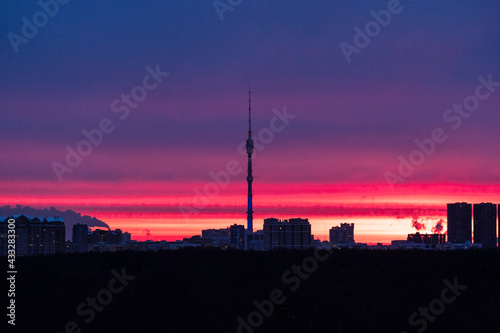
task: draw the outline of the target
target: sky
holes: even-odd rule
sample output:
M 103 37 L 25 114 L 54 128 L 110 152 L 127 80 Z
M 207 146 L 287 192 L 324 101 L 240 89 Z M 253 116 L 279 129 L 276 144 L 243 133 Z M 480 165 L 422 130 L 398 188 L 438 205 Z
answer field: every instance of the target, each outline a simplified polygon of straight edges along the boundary
M 132 238 L 173 239 L 201 234 L 201 230 L 246 223 L 246 157 L 241 149 L 248 132 L 248 85 L 252 92 L 252 127 L 256 147 L 254 157 L 254 229 L 261 229 L 264 218 L 309 218 L 315 237 L 326 241 L 329 228 L 344 222 L 355 222 L 355 241 L 374 243 L 406 238 L 415 222 L 425 223 L 427 233 L 442 218 L 446 224 L 446 202 L 500 202 L 499 110 L 500 106 L 500 3 L 494 0 L 468 1 L 421 0 L 417 1 L 238 1 L 115 1 L 93 2 L 44 0 L 37 1 L 5 1 L 0 4 L 0 155 L 0 204 L 75 210 L 99 218 L 113 227 L 132 232 Z

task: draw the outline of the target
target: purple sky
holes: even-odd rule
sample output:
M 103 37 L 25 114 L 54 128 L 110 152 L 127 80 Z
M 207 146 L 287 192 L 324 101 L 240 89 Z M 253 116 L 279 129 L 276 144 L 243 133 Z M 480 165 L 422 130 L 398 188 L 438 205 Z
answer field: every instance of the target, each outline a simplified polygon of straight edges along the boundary
M 68 2 L 40 27 L 35 35 L 14 47 L 9 39 L 15 34 L 23 38 L 23 17 L 32 22 L 42 8 L 34 1 L 7 1 L 0 4 L 0 58 L 1 182 L 6 196 L 13 187 L 22 188 L 27 198 L 34 183 L 53 183 L 49 197 L 65 193 L 53 168 L 53 161 L 64 164 L 68 145 L 74 149 L 85 137 L 81 131 L 95 129 L 103 118 L 111 119 L 114 128 L 71 173 L 63 173 L 63 182 L 118 183 L 160 182 L 186 184 L 182 192 L 191 191 L 192 183 L 209 181 L 208 172 L 224 169 L 227 161 L 235 159 L 244 165 L 244 156 L 237 152 L 238 144 L 245 139 L 248 82 L 252 84 L 254 134 L 269 126 L 275 108 L 296 115 L 265 147 L 255 161 L 255 178 L 261 183 L 370 184 L 387 184 L 386 172 L 398 175 L 399 155 L 407 159 L 417 147 L 414 141 L 430 138 L 435 128 L 441 128 L 447 137 L 446 142 L 437 144 L 433 153 L 397 186 L 432 184 L 498 185 L 500 174 L 499 138 L 500 87 L 494 87 L 474 112 L 455 129 L 442 118 L 447 110 L 475 93 L 481 77 L 500 83 L 500 3 L 494 0 L 458 2 L 429 0 L 401 1 L 387 26 L 347 62 L 339 45 L 344 42 L 354 45 L 355 27 L 361 28 L 374 19 L 370 12 L 385 10 L 389 1 L 243 1 L 220 19 L 211 1 L 147 1 Z M 148 67 L 157 67 L 169 73 L 123 121 L 111 108 L 112 103 L 143 83 Z

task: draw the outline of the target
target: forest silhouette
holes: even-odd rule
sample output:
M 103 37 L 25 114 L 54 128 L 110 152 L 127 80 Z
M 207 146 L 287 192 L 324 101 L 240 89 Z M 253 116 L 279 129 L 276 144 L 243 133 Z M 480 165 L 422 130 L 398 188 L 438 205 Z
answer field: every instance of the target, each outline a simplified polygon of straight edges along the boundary
M 189 248 L 176 251 L 67 254 L 17 258 L 18 270 L 16 292 L 17 315 L 15 328 L 17 332 L 65 332 L 65 325 L 73 320 L 83 332 L 237 332 L 239 316 L 245 320 L 251 312 L 256 311 L 254 301 L 261 302 L 268 299 L 271 291 L 279 288 L 287 299 L 280 305 L 276 305 L 272 314 L 264 319 L 262 325 L 251 329 L 255 332 L 416 332 L 419 326 L 411 326 L 408 321 L 411 314 L 440 296 L 445 285 L 442 281 L 458 279 L 459 283 L 468 286 L 433 322 L 429 322 L 425 332 L 493 332 L 500 326 L 500 250 L 455 251 L 407 251 L 341 250 L 333 251 L 327 260 L 318 262 L 317 268 L 301 281 L 300 285 L 294 292 L 281 276 L 295 265 L 301 265 L 306 258 L 314 257 L 314 251 L 279 250 L 263 252 L 228 250 L 205 248 Z M 114 270 L 119 272 L 123 269 L 135 278 L 120 292 L 88 323 L 77 312 L 77 306 L 108 286 Z

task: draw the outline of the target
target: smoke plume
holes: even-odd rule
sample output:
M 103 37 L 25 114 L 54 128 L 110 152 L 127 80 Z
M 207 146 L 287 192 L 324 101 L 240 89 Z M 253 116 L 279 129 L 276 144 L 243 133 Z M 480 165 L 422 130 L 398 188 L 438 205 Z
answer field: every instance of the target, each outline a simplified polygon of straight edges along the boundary
M 426 228 L 425 222 L 424 224 L 422 219 L 422 222 L 419 222 L 419 217 L 414 215 L 412 221 L 412 227 L 413 227 L 418 231 L 427 229 Z
M 442 219 L 440 219 L 432 229 L 433 234 L 434 233 L 438 233 L 438 234 L 442 232 L 444 228 L 443 227 L 444 220 Z

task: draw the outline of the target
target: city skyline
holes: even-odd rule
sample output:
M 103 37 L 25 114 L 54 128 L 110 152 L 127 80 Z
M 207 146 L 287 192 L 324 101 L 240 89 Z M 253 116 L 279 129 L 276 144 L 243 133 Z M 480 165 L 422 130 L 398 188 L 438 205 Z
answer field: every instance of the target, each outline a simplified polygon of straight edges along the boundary
M 500 1 L 388 0 L 329 1 L 270 0 L 112 1 L 24 0 L 2 2 L 0 13 L 0 249 L 5 274 L 4 320 L 12 332 L 291 332 L 489 332 L 500 326 L 500 241 L 500 156 L 498 152 L 500 97 Z
M 458 202 L 447 204 L 447 214 L 446 221 L 440 219 L 431 229 L 431 233 L 426 232 L 426 226 L 415 219 L 413 223 L 416 233 L 407 235 L 446 236 L 443 240 L 447 239 L 449 244 L 481 244 L 486 248 L 497 247 L 498 240 L 497 233 L 500 228 L 500 219 L 497 219 L 497 204 L 489 202 L 477 203 Z M 7 223 L 7 220 L 21 218 L 27 220 L 41 221 L 46 220 L 59 220 L 70 231 L 73 227 L 73 232 L 65 235 L 66 241 L 70 240 L 74 243 L 80 243 L 82 232 L 79 227 L 94 233 L 99 232 L 101 236 L 109 232 L 123 233 L 130 242 L 132 238 L 128 231 L 123 232 L 119 229 L 113 230 L 103 222 L 89 216 L 85 216 L 68 210 L 63 214 L 77 216 L 92 221 L 93 225 L 77 222 L 72 218 L 69 224 L 63 223 L 64 219 L 58 216 L 34 217 L 26 213 L 18 214 L 10 214 L 0 218 L 0 222 Z M 311 225 L 308 220 L 300 217 L 283 220 L 272 217 L 264 219 L 263 228 L 258 230 L 250 230 L 248 226 L 240 225 L 236 223 L 225 228 L 210 228 L 201 230 L 201 235 L 198 233 L 189 237 L 183 237 L 183 242 L 187 239 L 199 237 L 204 238 L 212 238 L 204 235 L 205 232 L 216 233 L 218 239 L 221 231 L 227 232 L 227 236 L 231 236 L 230 228 L 237 227 L 242 229 L 237 232 L 242 247 L 249 249 L 247 245 L 254 241 L 262 241 L 262 232 L 266 233 L 266 224 L 273 223 L 284 226 L 299 221 L 306 221 L 308 226 L 310 241 L 321 242 L 321 240 L 311 233 Z M 364 244 L 354 241 L 354 223 L 340 223 L 340 225 L 332 226 L 329 230 L 329 239 L 322 242 L 345 244 Z M 147 236 L 146 241 L 166 241 L 166 239 L 153 238 L 146 228 Z M 403 241 L 400 239 L 390 239 L 391 244 Z M 260 245 L 253 245 L 254 249 L 263 249 Z M 34 212 L 42 212 L 28 207 L 24 207 Z M 51 207 L 50 212 L 56 213 L 59 212 Z M 75 241 L 75 229 L 78 233 L 77 241 Z M 179 239 L 173 239 L 176 243 L 182 241 Z M 377 241 L 376 245 L 383 244 Z M 11 209 L 16 212 L 16 207 Z M 279 230 L 287 230 L 280 227 Z M 307 245 L 313 246 L 313 242 Z M 448 228 L 444 229 L 445 223 Z M 421 235 L 420 231 L 425 231 Z
M 29 38 L 23 35 L 42 8 L 38 3 L 6 3 L 2 18 L 3 43 L 0 50 L 4 64 L 1 79 L 0 119 L 4 125 L 1 148 L 0 205 L 25 205 L 38 208 L 70 209 L 102 219 L 112 227 L 130 231 L 138 239 L 182 239 L 206 229 L 244 223 L 249 184 L 245 178 L 248 156 L 245 145 L 247 126 L 246 99 L 248 83 L 252 83 L 253 178 L 253 228 L 261 230 L 264 218 L 308 217 L 314 236 L 327 241 L 330 226 L 355 222 L 358 241 L 383 244 L 416 231 L 416 224 L 429 233 L 438 222 L 446 219 L 447 202 L 500 202 L 500 161 L 495 144 L 500 138 L 495 121 L 500 103 L 500 51 L 496 15 L 500 6 L 491 0 L 480 4 L 421 1 L 400 3 L 389 9 L 387 1 L 360 1 L 355 4 L 315 3 L 300 4 L 244 2 L 221 16 L 211 2 L 184 3 L 144 1 L 140 5 L 124 2 L 119 13 L 112 4 L 73 3 L 59 6 L 57 12 Z M 13 43 L 10 33 L 23 37 L 27 42 Z M 379 26 L 378 34 L 368 29 Z M 102 15 L 95 16 L 96 7 Z
M 445 231 L 440 223 L 433 227 L 432 233 L 422 233 L 418 231 L 407 235 L 407 240 L 392 239 L 390 245 L 379 243 L 375 245 L 355 241 L 354 223 L 342 223 L 329 229 L 329 241 L 319 241 L 311 232 L 311 224 L 307 218 L 291 218 L 283 220 L 272 217 L 264 219 L 263 229 L 255 231 L 244 225 L 234 224 L 220 229 L 212 228 L 202 230 L 200 234 L 170 242 L 148 239 L 144 242 L 133 240 L 130 233 L 119 229 L 93 227 L 74 221 L 68 224 L 60 217 L 33 217 L 25 214 L 0 217 L 0 253 L 7 253 L 7 236 L 9 227 L 13 222 L 17 227 L 17 253 L 22 256 L 45 255 L 63 253 L 112 252 L 128 250 L 139 251 L 153 251 L 191 247 L 215 247 L 223 249 L 266 251 L 278 249 L 288 249 L 305 250 L 313 248 L 326 250 L 343 248 L 370 249 L 385 249 L 398 250 L 402 249 L 441 250 L 461 250 L 482 248 L 486 249 L 497 248 L 497 205 L 492 203 L 474 203 L 457 202 L 447 204 L 447 222 L 450 229 Z M 422 226 L 418 222 L 413 226 L 418 230 L 423 230 Z M 67 239 L 66 227 L 71 233 L 71 241 Z

